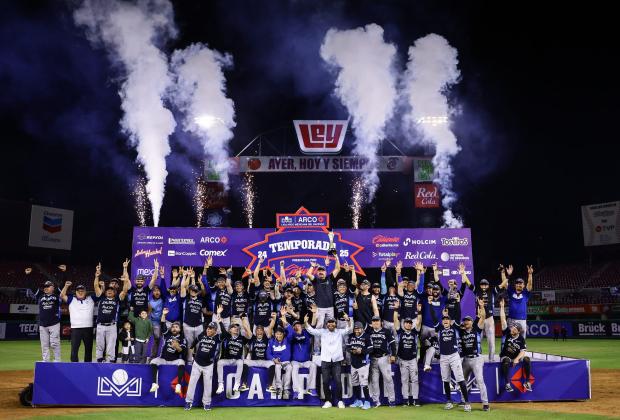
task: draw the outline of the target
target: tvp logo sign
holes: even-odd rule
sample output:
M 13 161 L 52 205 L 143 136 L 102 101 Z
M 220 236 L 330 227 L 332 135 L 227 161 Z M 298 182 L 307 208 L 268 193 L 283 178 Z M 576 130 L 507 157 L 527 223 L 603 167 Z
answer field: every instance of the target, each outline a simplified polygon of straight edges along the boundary
M 295 129 L 301 151 L 308 154 L 335 154 L 341 151 L 348 124 L 348 120 L 294 120 Z

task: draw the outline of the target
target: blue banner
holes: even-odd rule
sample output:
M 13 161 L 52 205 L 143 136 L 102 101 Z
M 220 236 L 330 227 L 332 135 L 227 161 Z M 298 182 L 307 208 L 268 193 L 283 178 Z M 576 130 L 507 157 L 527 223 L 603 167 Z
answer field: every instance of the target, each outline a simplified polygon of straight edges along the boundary
M 157 393 L 148 393 L 152 382 L 150 366 L 129 364 L 65 363 L 51 363 L 37 362 L 35 368 L 33 405 L 79 405 L 183 406 L 191 367 L 187 367 L 183 385 L 183 392 L 181 396 L 174 393 L 177 377 L 176 366 L 160 366 Z M 516 392 L 505 393 L 499 363 L 486 363 L 484 369 L 485 382 L 490 401 L 543 401 L 584 400 L 590 398 L 590 381 L 589 362 L 585 360 L 564 361 L 533 361 L 530 380 L 533 384 L 533 392 L 525 392 L 522 385 L 522 371 L 520 365 L 510 369 L 509 379 Z M 303 400 L 282 400 L 266 390 L 268 385 L 267 368 L 248 368 L 248 385 L 251 390 L 241 393 L 233 391 L 233 367 L 224 367 L 225 394 L 213 395 L 212 405 L 217 407 L 248 406 L 315 406 L 321 403 L 317 397 L 306 396 Z M 420 371 L 420 400 L 424 403 L 441 403 L 445 401 L 438 364 L 433 364 L 431 373 Z M 402 403 L 400 377 L 397 365 L 392 365 L 396 403 Z M 352 402 L 352 389 L 347 371 L 342 376 L 344 401 L 348 404 Z M 480 402 L 480 392 L 472 375 L 467 381 L 471 385 L 470 402 Z M 202 388 L 200 380 L 195 395 L 195 405 L 201 405 Z M 306 384 L 307 369 L 301 369 L 300 374 Z M 460 395 L 453 390 L 453 400 L 459 401 Z M 214 376 L 213 391 L 218 387 Z M 459 388 L 453 383 L 453 389 Z M 382 388 L 381 395 L 385 395 Z
M 566 329 L 567 337 L 573 337 L 573 328 L 572 322 L 562 321 L 549 320 L 545 321 L 527 321 L 527 334 L 528 338 L 531 337 L 543 337 L 552 338 L 554 335 L 554 330 L 558 329 L 557 330 L 559 335 L 563 326 Z

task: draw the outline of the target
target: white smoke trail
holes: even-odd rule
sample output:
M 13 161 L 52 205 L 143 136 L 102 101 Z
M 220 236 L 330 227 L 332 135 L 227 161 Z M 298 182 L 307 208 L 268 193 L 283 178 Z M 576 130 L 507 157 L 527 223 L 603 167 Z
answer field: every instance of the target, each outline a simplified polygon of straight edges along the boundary
M 146 189 L 152 208 L 154 225 L 158 225 L 163 198 L 167 173 L 165 157 L 170 153 L 168 137 L 174 130 L 176 124 L 173 115 L 163 104 L 162 97 L 171 83 L 166 56 L 156 45 L 176 35 L 172 6 L 167 0 L 141 0 L 134 3 L 122 2 L 114 0 L 85 0 L 74 13 L 75 24 L 87 27 L 89 40 L 97 44 L 102 43 L 108 50 L 113 60 L 122 66 L 124 79 L 119 92 L 121 97 L 124 114 L 121 124 L 124 130 L 129 136 L 131 144 L 136 147 L 139 162 L 143 164 L 147 178 Z
M 332 28 L 327 32 L 320 50 L 321 58 L 338 69 L 335 92 L 351 116 L 356 139 L 354 152 L 369 159 L 371 171 L 363 174 L 364 186 L 368 194 L 368 201 L 373 201 L 379 182 L 377 170 L 377 151 L 379 143 L 385 136 L 384 130 L 386 122 L 392 116 L 395 100 L 397 96 L 396 86 L 397 78 L 393 67 L 396 50 L 395 46 L 384 41 L 382 28 L 374 23 L 361 28 L 340 31 Z
M 409 48 L 409 60 L 404 78 L 405 91 L 411 110 L 405 117 L 407 124 L 417 124 L 424 136 L 424 140 L 435 145 L 435 154 L 433 161 L 435 171 L 434 180 L 440 187 L 443 195 L 442 202 L 444 209 L 443 220 L 443 227 L 462 227 L 462 221 L 452 213 L 452 206 L 457 198 L 452 188 L 453 171 L 450 162 L 453 156 L 459 152 L 460 148 L 457 143 L 457 139 L 451 130 L 449 124 L 450 109 L 446 95 L 449 88 L 458 82 L 460 74 L 458 69 L 457 50 L 449 45 L 446 39 L 436 34 L 430 34 L 415 41 L 414 45 Z
M 236 126 L 234 105 L 233 101 L 226 96 L 226 80 L 222 69 L 232 66 L 232 57 L 228 54 L 222 54 L 201 44 L 193 44 L 181 51 L 175 51 L 171 60 L 171 68 L 176 76 L 176 83 L 171 94 L 172 99 L 184 114 L 184 129 L 193 134 L 199 139 L 205 153 L 210 160 L 210 168 L 215 171 L 227 190 L 229 186 L 229 162 L 228 143 L 233 136 L 232 129 Z

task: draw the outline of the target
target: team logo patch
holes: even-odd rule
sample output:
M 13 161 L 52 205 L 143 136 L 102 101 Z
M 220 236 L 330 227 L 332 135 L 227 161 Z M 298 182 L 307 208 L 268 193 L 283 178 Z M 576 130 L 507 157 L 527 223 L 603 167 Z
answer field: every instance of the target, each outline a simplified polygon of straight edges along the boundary
M 141 395 L 142 385 L 142 378 L 129 378 L 127 371 L 123 369 L 116 369 L 113 373 L 111 378 L 105 377 L 97 377 L 98 382 L 97 393 L 98 396 L 112 396 L 114 395 L 118 397 L 125 395 L 129 397 L 138 397 Z

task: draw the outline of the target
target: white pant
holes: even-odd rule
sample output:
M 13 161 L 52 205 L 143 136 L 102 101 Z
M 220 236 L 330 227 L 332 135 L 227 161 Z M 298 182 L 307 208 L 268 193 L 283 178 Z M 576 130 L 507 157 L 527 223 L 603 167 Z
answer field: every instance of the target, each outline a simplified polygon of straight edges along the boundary
M 201 325 L 194 327 L 190 326 L 183 322 L 183 333 L 187 343 L 188 348 L 187 353 L 187 362 L 189 363 L 193 361 L 193 352 L 190 348 L 194 341 L 205 329 Z
M 106 326 L 97 324 L 96 331 L 96 360 L 103 359 L 105 350 L 105 362 L 113 362 L 115 358 L 115 352 L 117 337 L 117 328 L 116 324 Z
M 464 380 L 463 370 L 460 357 L 458 352 L 450 355 L 440 355 L 440 366 L 442 381 L 445 382 L 450 382 L 451 378 L 451 372 L 453 373 L 456 381 L 457 382 L 465 381 Z
M 203 392 L 202 401 L 203 405 L 210 405 L 211 403 L 213 368 L 214 364 L 211 364 L 205 367 L 201 366 L 195 363 L 192 366 L 191 374 L 186 396 L 186 402 L 193 403 L 196 386 L 201 375 L 203 379 Z
M 223 366 L 236 366 L 236 371 L 234 375 L 235 380 L 235 384 L 240 384 L 243 367 L 243 359 L 221 359 L 217 361 L 218 384 L 224 384 L 224 379 Z
M 487 339 L 488 348 L 489 352 L 489 361 L 493 361 L 495 354 L 495 324 L 494 319 L 491 315 L 490 317 L 486 318 L 484 322 L 484 334 Z
M 45 363 L 50 361 L 50 353 L 49 351 L 51 347 L 54 357 L 54 362 L 61 362 L 60 330 L 60 323 L 56 324 L 51 326 L 45 327 L 39 326 L 40 339 L 42 352 L 42 359 Z
M 482 356 L 478 356 L 474 358 L 464 357 L 462 363 L 464 378 L 468 378 L 471 372 L 473 372 L 477 385 L 480 391 L 480 397 L 483 404 L 488 404 L 488 398 L 487 391 L 483 376 L 484 362 Z
M 351 367 L 351 386 L 368 386 L 369 382 L 369 372 L 370 364 L 367 364 L 359 368 Z
M 274 364 L 275 368 L 274 385 L 277 389 L 289 390 L 291 386 L 291 380 L 292 366 L 290 362 L 285 361 L 278 364 Z M 283 376 L 282 371 L 285 371 Z
M 298 392 L 304 392 L 302 382 L 299 377 L 299 368 L 308 368 L 309 370 L 307 384 L 307 389 L 312 390 L 316 389 L 316 372 L 317 366 L 312 361 L 300 362 L 296 361 L 292 361 L 292 377 L 293 391 Z
M 378 402 L 380 397 L 379 374 L 383 378 L 384 390 L 390 402 L 395 402 L 395 397 L 394 382 L 393 382 L 391 365 L 389 361 L 389 356 L 378 357 L 371 357 L 370 370 L 370 385 L 369 389 L 371 398 L 374 402 Z
M 157 365 L 157 366 L 166 365 L 184 366 L 186 362 L 182 359 L 177 359 L 170 361 L 164 359 L 160 357 L 156 357 L 150 361 L 150 364 Z
M 418 371 L 417 359 L 413 358 L 415 359 L 409 360 L 399 360 L 399 366 L 401 377 L 401 386 L 402 396 L 404 400 L 411 396 L 414 399 L 418 399 L 419 394 L 419 390 Z

